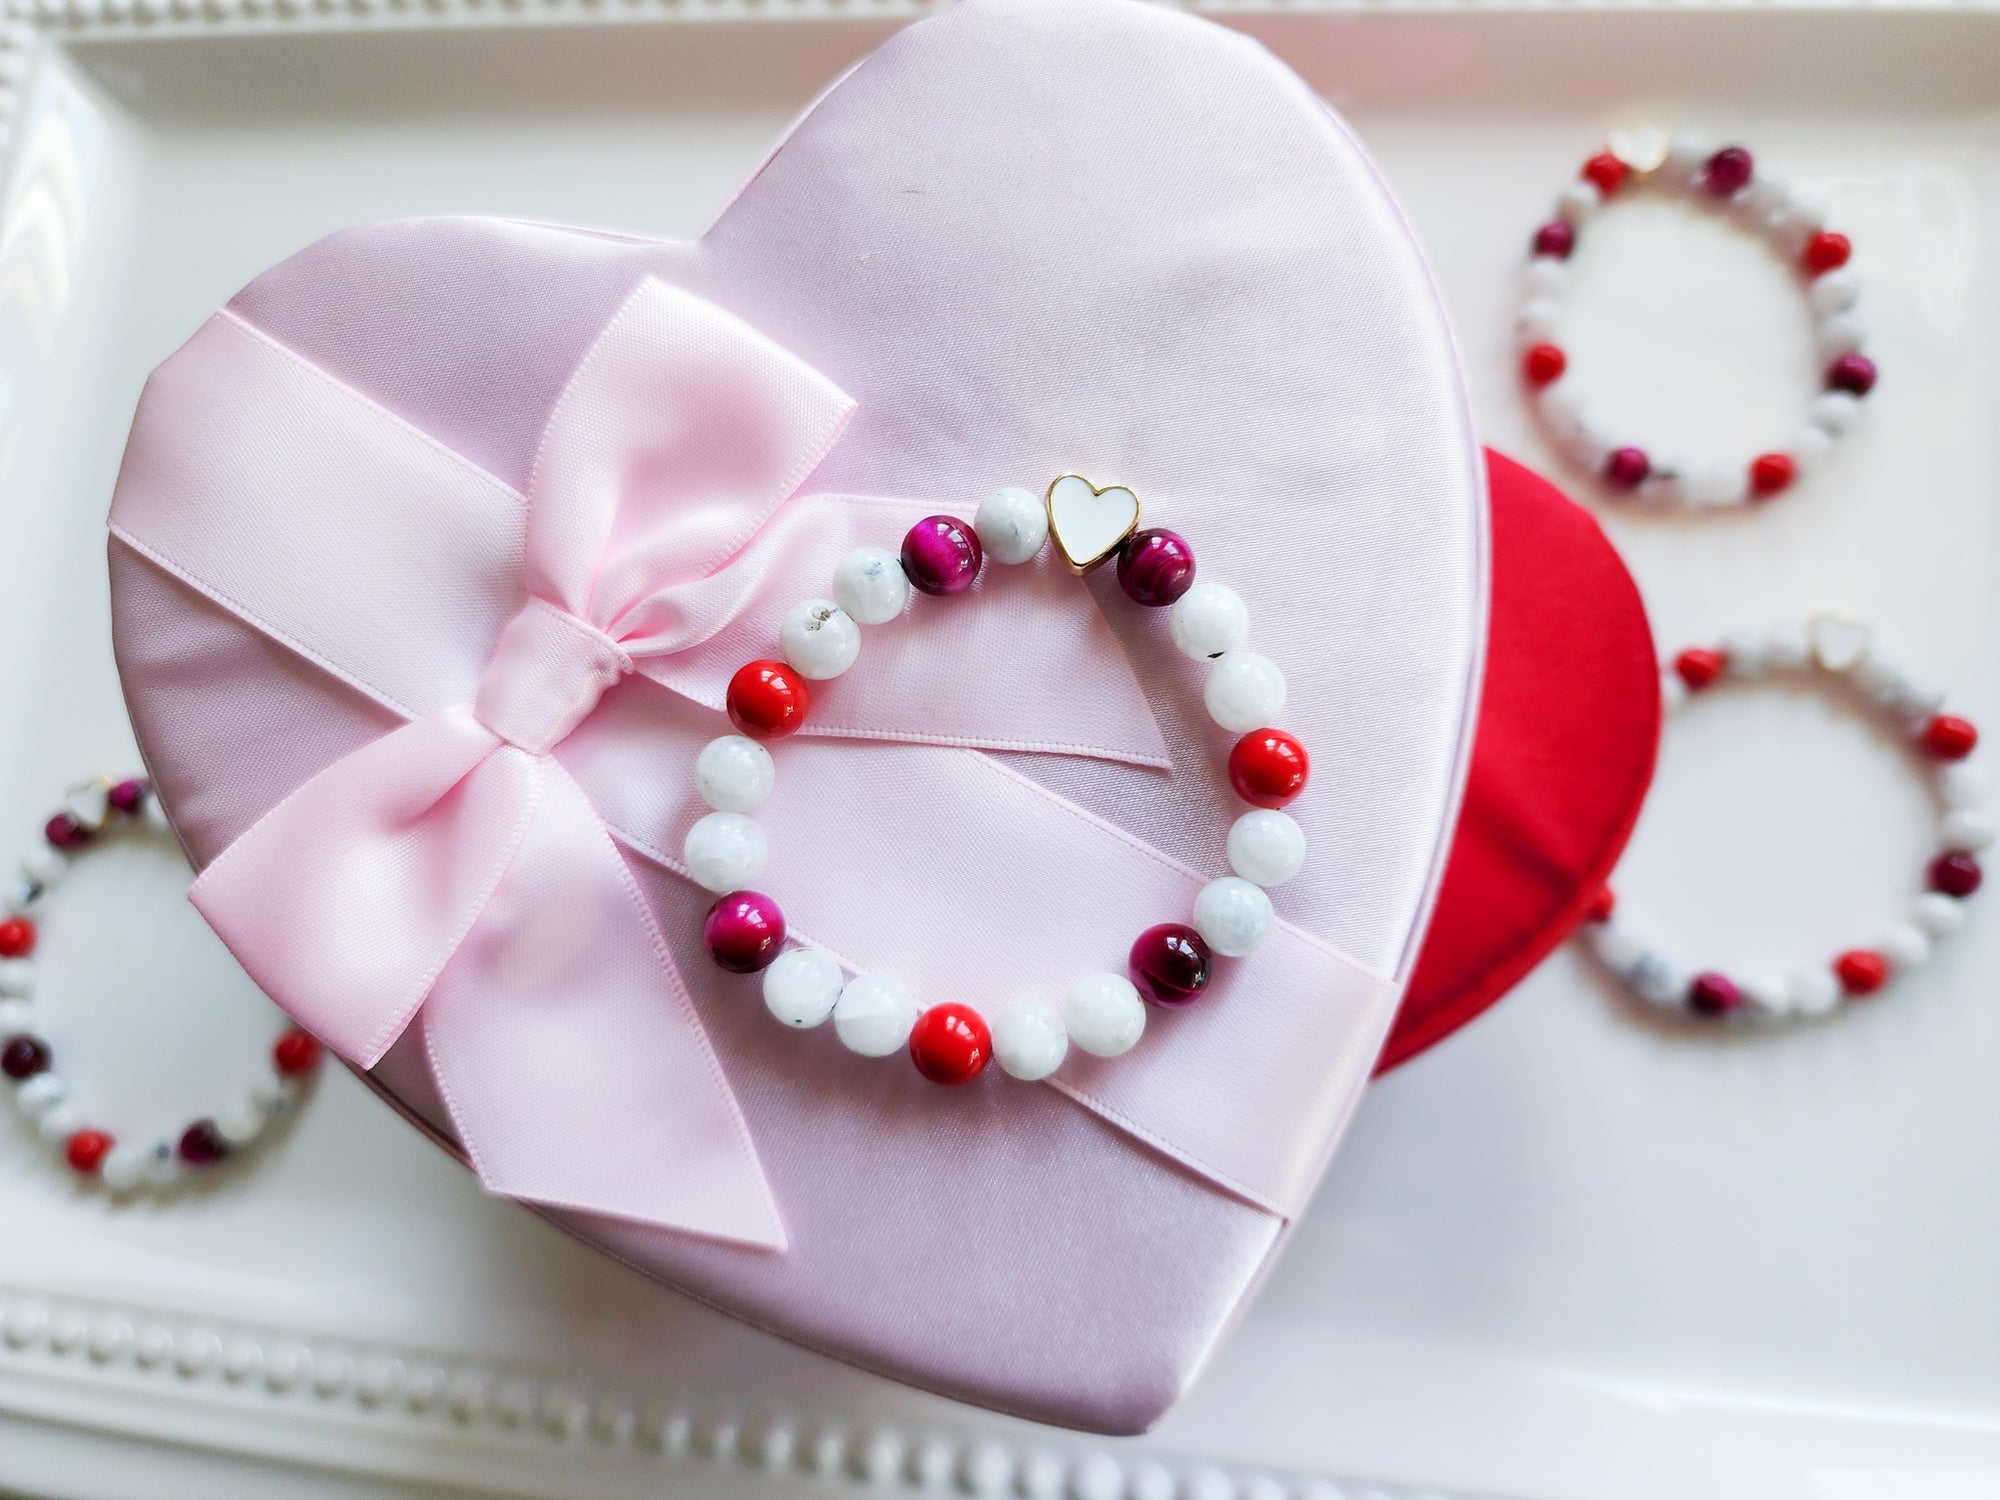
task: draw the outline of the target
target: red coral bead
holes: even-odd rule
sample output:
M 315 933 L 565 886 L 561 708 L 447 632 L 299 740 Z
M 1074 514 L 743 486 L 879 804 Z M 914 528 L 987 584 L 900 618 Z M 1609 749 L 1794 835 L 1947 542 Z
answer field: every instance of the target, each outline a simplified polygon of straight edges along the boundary
M 1923 731 L 1922 740 L 1925 749 L 1933 756 L 1942 760 L 1956 761 L 1966 758 L 1978 744 L 1978 730 L 1969 720 L 1953 715 L 1938 715 L 1929 720 Z
M 297 1077 L 310 1073 L 318 1066 L 322 1053 L 321 1044 L 310 1034 L 302 1030 L 293 1030 L 280 1037 L 273 1047 L 273 1062 L 276 1069 L 284 1077 Z
M 1723 652 L 1707 648 L 1689 648 L 1679 653 L 1674 662 L 1674 670 L 1690 691 L 1699 691 L 1714 683 L 1727 668 L 1727 656 Z
M 1954 851 L 1942 854 L 1932 861 L 1928 871 L 1928 882 L 1932 890 L 1957 899 L 1968 897 L 1978 890 L 1983 880 L 1983 870 L 1975 858 L 1967 853 Z
M 1561 348 L 1553 344 L 1540 343 L 1527 350 L 1522 363 L 1523 376 L 1530 385 L 1539 388 L 1546 387 L 1562 377 L 1567 367 L 1566 355 Z
M 946 1086 L 966 1083 L 983 1071 L 991 1052 L 990 1030 L 978 1012 L 963 1004 L 945 1003 L 931 1008 L 919 1016 L 911 1033 L 909 1051 L 916 1068 L 929 1080 Z
M 1810 274 L 1818 276 L 1846 266 L 1851 254 L 1851 243 L 1845 235 L 1831 231 L 1821 231 L 1811 236 L 1802 254 L 1803 263 Z
M 732 677 L 727 690 L 726 705 L 729 718 L 741 733 L 756 739 L 778 738 L 791 734 L 803 724 L 809 707 L 809 695 L 804 678 L 783 662 L 768 659 L 749 662 Z
M 1631 167 L 1617 156 L 1608 151 L 1592 156 L 1584 165 L 1580 175 L 1597 187 L 1601 195 L 1608 198 L 1626 183 L 1631 173 Z
M 65 1154 L 68 1165 L 79 1174 L 87 1176 L 94 1175 L 115 1144 L 114 1137 L 102 1131 L 87 1129 L 71 1134 L 66 1145 Z
M 0 958 L 11 959 L 25 958 L 34 951 L 37 935 L 34 923 L 26 917 L 16 916 L 0 921 Z
M 1833 964 L 1834 973 L 1848 995 L 1863 996 L 1876 992 L 1888 981 L 1891 967 L 1884 956 L 1874 951 L 1857 949 L 1842 953 Z
M 1304 789 L 1310 774 L 1309 758 L 1303 744 L 1288 732 L 1265 727 L 1245 734 L 1231 750 L 1228 760 L 1228 774 L 1233 787 L 1245 801 L 1262 808 L 1277 809 L 1288 805 Z
M 1768 498 L 1785 490 L 1796 480 L 1796 463 L 1789 455 L 1774 452 L 1757 456 L 1750 465 L 1750 486 L 1753 497 Z
M 1585 912 L 1584 921 L 1591 923 L 1603 923 L 1609 921 L 1614 913 L 1616 905 L 1615 895 L 1608 886 L 1600 890 L 1592 900 Z

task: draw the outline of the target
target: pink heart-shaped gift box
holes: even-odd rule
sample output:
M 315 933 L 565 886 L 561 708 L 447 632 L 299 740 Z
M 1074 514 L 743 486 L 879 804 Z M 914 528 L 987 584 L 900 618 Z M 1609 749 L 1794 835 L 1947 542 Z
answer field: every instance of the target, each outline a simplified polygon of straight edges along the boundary
M 1203 22 L 1128 0 L 971 0 L 892 39 L 809 110 L 700 240 L 685 244 L 511 222 L 441 219 L 373 226 L 333 237 L 263 275 L 231 302 L 231 316 L 519 491 L 552 406 L 606 320 L 650 277 L 722 306 L 853 396 L 857 414 L 802 491 L 916 497 L 964 514 L 989 490 L 1076 469 L 1170 499 L 1163 520 L 1193 539 L 1206 574 L 1234 581 L 1293 687 L 1285 721 L 1316 751 L 1314 791 L 1294 808 L 1314 850 L 1305 873 L 1276 894 L 1280 919 L 1387 981 L 1290 1061 L 1314 1078 L 1319 1101 L 1285 1149 L 1323 1167 L 1393 1020 L 1441 876 L 1469 758 L 1486 622 L 1485 472 L 1442 308 L 1409 232 L 1362 150 L 1306 86 L 1253 43 Z M 1295 1213 L 1230 1191 L 1062 1092 L 993 1076 L 949 1092 L 773 1025 L 747 984 L 708 965 L 698 937 L 707 895 L 663 865 L 628 853 L 745 1117 L 788 1231 L 779 1254 L 594 1214 L 554 1211 L 556 1222 L 646 1273 L 800 1343 L 934 1390 L 1043 1420 L 1107 1431 L 1143 1430 L 1183 1392 L 1272 1259 Z M 119 665 L 147 763 L 189 856 L 203 867 L 295 789 L 399 722 L 394 713 L 240 619 L 116 534 L 111 552 Z M 980 751 L 1196 870 L 1218 871 L 1232 806 L 1191 667 L 1100 578 L 1095 596 L 1148 695 L 1173 774 L 1114 757 Z M 1004 990 L 1039 906 L 1089 907 L 1050 869 L 1027 900 L 1018 878 L 987 906 L 912 913 L 900 948 L 860 957 L 942 989 L 976 966 L 984 993 Z M 957 890 L 997 863 L 1034 873 L 1035 848 L 961 847 L 946 809 L 894 832 Z M 374 1084 L 448 1144 L 453 1126 L 412 1033 L 373 1070 Z M 689 752 L 722 723 L 711 705 L 674 700 L 683 733 L 619 773 L 686 786 Z M 1203 1035 L 1222 1048 L 1258 998 L 1254 959 L 1219 994 Z M 960 639 L 958 661 L 1005 674 L 1006 629 L 1038 623 L 1031 611 Z M 1074 972 L 1120 967 L 1131 929 L 1117 925 L 1094 951 L 1063 955 Z M 842 744 L 856 778 L 892 774 L 894 752 L 860 737 Z M 922 694 L 925 667 L 903 657 L 876 672 L 879 693 Z M 167 500 L 197 508 L 228 473 L 200 472 Z M 1190 1091 L 1188 1111 L 1230 1113 L 1257 1102 Z M 283 529 L 287 495 L 256 497 Z

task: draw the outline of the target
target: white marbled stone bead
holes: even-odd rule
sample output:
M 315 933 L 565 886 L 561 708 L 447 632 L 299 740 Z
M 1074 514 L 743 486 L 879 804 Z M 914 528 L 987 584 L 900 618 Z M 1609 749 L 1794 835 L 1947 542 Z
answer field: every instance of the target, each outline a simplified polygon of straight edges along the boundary
M 1303 831 L 1294 819 L 1280 810 L 1256 809 L 1242 815 L 1232 824 L 1225 843 L 1228 862 L 1237 875 L 1263 887 L 1277 886 L 1293 878 L 1302 867 L 1306 851 Z
M 835 602 L 849 617 L 863 625 L 880 625 L 896 618 L 906 606 L 911 588 L 898 555 L 883 548 L 870 546 L 855 549 L 846 554 L 836 569 L 834 587 Z
M 1275 918 L 1270 898 L 1261 887 L 1237 876 L 1225 876 L 1209 882 L 1197 895 L 1193 906 L 1192 923 L 1213 952 L 1226 957 L 1243 957 L 1256 949 L 1267 938 Z
M 1811 422 L 1835 436 L 1847 434 L 1859 422 L 1863 405 L 1858 397 L 1843 391 L 1828 391 L 1815 398 L 1810 407 Z
M 1952 809 L 1983 807 L 1987 796 L 1987 784 L 1983 763 L 1975 760 L 1965 760 L 1944 766 L 1938 776 L 1939 791 L 1946 807 Z M 0 977 L 0 993 L 6 993 L 4 977 Z
M 1556 216 L 1573 226 L 1580 226 L 1587 222 L 1603 204 L 1603 198 L 1595 184 L 1586 180 L 1578 180 L 1565 187 L 1559 195 L 1556 207 Z
M 1662 672 L 1661 681 L 1662 704 L 1666 712 L 1670 713 L 1682 706 L 1687 698 L 1687 690 L 1685 682 L 1672 669 Z
M 302 1087 L 296 1080 L 268 1070 L 254 1079 L 250 1087 L 250 1096 L 268 1115 L 275 1116 L 291 1108 Z
M 1905 677 L 1899 681 L 1893 692 L 1888 695 L 1885 705 L 1892 713 L 1907 722 L 1925 722 L 1938 713 L 1945 701 L 1945 691 L 1933 684 Z
M 857 661 L 861 645 L 861 632 L 858 623 L 833 601 L 813 598 L 793 607 L 782 620 L 779 636 L 780 653 L 785 661 L 810 680 L 830 680 L 847 671 Z
M 0 1041 L 17 1036 L 34 1033 L 36 1024 L 34 1008 L 25 1001 L 11 1000 L 0 1003 Z
M 1238 734 L 1273 724 L 1282 711 L 1286 700 L 1286 683 L 1280 668 L 1267 657 L 1247 652 L 1230 652 L 1211 666 L 1204 688 L 1204 703 L 1212 719 L 1223 728 Z
M 1079 1049 L 1098 1057 L 1115 1057 L 1131 1049 L 1142 1036 L 1146 1022 L 1145 1006 L 1136 989 L 1123 975 L 1102 973 L 1085 976 L 1072 987 L 1062 1008 L 1062 1019 L 1069 1038 Z
M 1596 957 L 1612 972 L 1627 980 L 1648 949 L 1636 932 L 1613 919 L 1586 927 L 1589 942 Z
M 1995 824 L 1991 815 L 1978 808 L 1961 808 L 1949 811 L 1940 823 L 1941 840 L 1946 849 L 1966 853 L 1977 853 L 1990 845 L 1995 837 Z
M 1250 620 L 1245 602 L 1231 589 L 1219 583 L 1197 582 L 1169 609 L 1169 631 L 1174 644 L 1185 656 L 1195 660 L 1213 660 L 1240 648 L 1247 638 Z
M 1766 228 L 1773 216 L 1788 207 L 1791 200 L 1789 184 L 1780 178 L 1758 174 L 1735 201 L 1759 229 Z
M 129 1145 L 116 1145 L 105 1157 L 100 1167 L 100 1175 L 106 1186 L 114 1192 L 124 1193 L 133 1191 L 143 1183 L 146 1177 L 147 1157 L 143 1148 Z
M 1822 427 L 1809 423 L 1796 434 L 1786 451 L 1793 460 L 1798 472 L 1801 476 L 1815 472 L 1831 452 L 1833 437 Z
M 1528 261 L 1522 275 L 1531 297 L 1552 297 L 1561 293 L 1567 286 L 1567 261 L 1550 256 L 1537 255 Z
M 69 856 L 45 844 L 40 844 L 28 852 L 21 861 L 22 872 L 26 878 L 46 889 L 52 889 L 59 885 L 68 872 L 71 864 Z
M 993 1054 L 1000 1067 L 1011 1076 L 1026 1081 L 1038 1081 L 1054 1073 L 1066 1058 L 1070 1039 L 1059 1009 L 1047 1000 L 1028 1000 L 1012 1005 L 997 1017 L 991 1027 Z
M 1628 981 L 1636 994 L 1647 1003 L 1660 1006 L 1679 1007 L 1685 999 L 1690 977 L 1677 965 L 1661 953 L 1649 951 L 1641 955 L 1627 975 Z
M 1794 1001 L 1791 987 L 1782 979 L 1766 975 L 1747 979 L 1741 986 L 1744 997 L 1759 1013 L 1774 1016 L 1785 1014 L 1791 1009 Z
M 31 1077 L 16 1088 L 15 1096 L 19 1109 L 31 1119 L 38 1120 L 51 1109 L 63 1103 L 68 1097 L 67 1086 L 57 1074 L 45 1071 Z
M 1925 892 L 1916 897 L 1912 904 L 1911 914 L 1913 922 L 1935 941 L 1953 936 L 1962 929 L 1966 919 L 1966 910 L 1961 900 L 1936 892 Z
M 801 1029 L 819 1026 L 832 1015 L 844 988 L 844 974 L 838 961 L 821 949 L 795 948 L 785 951 L 765 969 L 762 984 L 763 1001 L 771 1014 L 787 1026 Z
M 834 1025 L 841 1044 L 861 1056 L 885 1057 L 906 1046 L 920 1010 L 913 994 L 904 982 L 886 975 L 864 973 L 846 982 L 833 1009 Z
M 1860 290 L 1859 281 L 1851 270 L 1839 269 L 1821 275 L 1815 278 L 1809 290 L 1809 299 L 1815 312 L 1824 318 L 1848 311 L 1856 304 Z
M 1826 210 L 1823 205 L 1808 197 L 1794 196 L 1785 208 L 1772 215 L 1770 222 L 1771 232 L 1787 259 L 1802 254 L 1808 242 L 1825 227 Z
M 1849 674 L 1849 680 L 1858 692 L 1881 704 L 1892 697 L 1902 681 L 1901 673 L 1889 659 L 1872 652 L 1855 663 Z
M 715 811 L 746 813 L 759 806 L 769 795 L 775 784 L 775 762 L 766 747 L 745 735 L 729 734 L 712 739 L 698 755 L 695 765 L 696 788 L 703 801 Z
M 1582 390 L 1570 381 L 1559 381 L 1543 389 L 1538 398 L 1538 411 L 1552 438 L 1560 445 L 1569 445 L 1591 426 Z
M 1832 315 L 1820 321 L 1816 329 L 1816 341 L 1821 360 L 1829 364 L 1846 354 L 1860 350 L 1864 340 L 1864 331 L 1860 320 L 1850 312 L 1840 312 Z
M 1517 315 L 1515 327 L 1518 341 L 1525 346 L 1556 341 L 1560 326 L 1560 309 L 1554 301 L 1546 298 L 1537 298 L 1526 303 Z
M 1729 676 L 1739 678 L 1755 678 L 1763 672 L 1767 664 L 1767 637 L 1759 631 L 1734 631 L 1724 635 L 1718 643 L 1726 659 L 1725 670 Z
M 1693 132 L 1681 132 L 1675 134 L 1670 141 L 1666 157 L 1660 169 L 1664 180 L 1679 184 L 1690 183 L 1702 174 L 1715 149 L 1705 137 Z
M 144 1172 L 146 1182 L 156 1188 L 168 1188 L 177 1183 L 182 1174 L 182 1164 L 173 1143 L 165 1140 L 153 1142 L 146 1150 Z
M 985 554 L 998 563 L 1010 565 L 1024 564 L 1038 555 L 1047 541 L 1049 525 L 1047 506 L 1027 490 L 1017 487 L 1007 487 L 997 491 L 982 501 L 975 514 L 973 525 Z
M 1805 1015 L 1822 1016 L 1830 1013 L 1837 1007 L 1842 992 L 1839 981 L 1829 968 L 1798 969 L 1788 976 L 1788 983 L 1792 992 L 1794 1008 Z
M 249 1146 L 261 1137 L 271 1117 L 257 1100 L 247 1095 L 214 1116 L 217 1132 L 230 1147 L 239 1149 Z
M 768 858 L 768 847 L 763 830 L 755 820 L 741 813 L 718 811 L 704 816 L 689 829 L 683 844 L 683 859 L 696 883 L 719 894 L 742 889 L 763 872 Z
M 1688 497 L 1688 482 L 1686 476 L 1677 468 L 1656 468 L 1642 481 L 1636 493 L 1641 503 L 1674 506 L 1687 502 Z M 1592 467 L 1593 472 L 1602 468 L 1604 462 L 1601 457 Z
M 53 1145 L 62 1145 L 85 1125 L 81 1112 L 68 1103 L 64 1101 L 52 1107 L 42 1114 L 36 1126 L 43 1140 Z
M 1689 478 L 1687 488 L 1688 499 L 1693 505 L 1706 508 L 1722 508 L 1747 503 L 1749 496 L 1747 470 L 1742 466 L 1706 465 L 1694 472 Z
M 1930 958 L 1932 947 L 1929 936 L 1914 922 L 1900 922 L 1888 927 L 1875 946 L 1877 952 L 1889 960 L 1893 972 L 1898 973 L 1919 967 Z

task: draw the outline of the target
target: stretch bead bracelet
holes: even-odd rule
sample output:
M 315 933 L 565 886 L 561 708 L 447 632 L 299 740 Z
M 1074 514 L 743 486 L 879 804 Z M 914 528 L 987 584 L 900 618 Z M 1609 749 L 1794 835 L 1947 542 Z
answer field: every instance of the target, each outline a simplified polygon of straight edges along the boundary
M 241 1100 L 214 1116 L 193 1120 L 176 1133 L 139 1144 L 122 1144 L 112 1133 L 87 1122 L 55 1068 L 52 1049 L 39 1033 L 34 1000 L 38 912 L 75 857 L 108 837 L 146 825 L 157 813 L 148 783 L 135 779 L 101 780 L 76 789 L 44 826 L 44 842 L 23 858 L 21 883 L 8 894 L 0 918 L 0 1071 L 19 1110 L 80 1178 L 99 1178 L 115 1193 L 170 1189 L 181 1179 L 184 1168 L 207 1168 L 251 1147 L 263 1136 L 271 1120 L 290 1107 L 304 1081 L 318 1066 L 320 1045 L 303 1031 L 288 1030 L 274 1042 L 270 1072 L 255 1081 Z
M 1863 332 L 1854 312 L 1860 286 L 1847 266 L 1852 247 L 1846 236 L 1826 228 L 1822 209 L 1791 194 L 1781 180 L 1756 176 L 1750 152 L 1736 145 L 1714 150 L 1697 136 L 1620 141 L 1585 162 L 1578 179 L 1559 195 L 1556 216 L 1535 231 L 1527 273 L 1527 297 L 1518 319 L 1522 374 L 1552 435 L 1572 459 L 1615 491 L 1662 503 L 1726 506 L 1765 501 L 1784 491 L 1826 455 L 1833 441 L 1853 427 L 1878 375 L 1875 364 L 1862 350 Z M 1599 431 L 1569 370 L 1569 359 L 1558 341 L 1558 297 L 1567 282 L 1567 262 L 1585 225 L 1607 200 L 1655 184 L 1724 211 L 1760 236 L 1799 274 L 1814 314 L 1824 390 L 1812 401 L 1806 423 L 1785 446 L 1762 453 L 1737 467 L 1691 468 Z
M 1982 769 L 1970 758 L 1979 738 L 1970 721 L 1943 711 L 1943 694 L 1908 678 L 1874 652 L 1866 628 L 1824 616 L 1805 629 L 1785 629 L 1684 650 L 1671 661 L 1662 679 L 1669 707 L 1721 680 L 1793 671 L 1840 684 L 1888 719 L 1930 766 L 1941 810 L 1939 851 L 1927 867 L 1925 885 L 1902 920 L 1890 924 L 1871 945 L 1841 952 L 1827 965 L 1794 971 L 1786 977 L 1738 980 L 1714 970 L 1691 973 L 1641 939 L 1605 891 L 1590 916 L 1586 934 L 1598 957 L 1644 1001 L 1711 1019 L 1827 1014 L 1843 1000 L 1874 996 L 1894 975 L 1924 964 L 1936 943 L 1957 932 L 1965 920 L 1964 901 L 1978 889 L 1984 876 L 1976 855 L 1995 838 L 1995 823 L 1986 810 Z
M 1305 787 L 1310 763 L 1299 740 L 1270 724 L 1284 709 L 1285 681 L 1276 663 L 1242 649 L 1250 622 L 1241 597 L 1217 582 L 1196 583 L 1193 550 L 1171 530 L 1139 530 L 1139 499 L 1125 487 L 1099 488 L 1072 474 L 1052 483 L 1044 500 L 1018 488 L 1002 489 L 981 504 L 971 525 L 947 515 L 928 516 L 909 530 L 898 554 L 867 546 L 849 553 L 834 570 L 833 600 L 811 599 L 792 609 L 780 626 L 780 659 L 754 660 L 736 673 L 727 692 L 727 714 L 741 733 L 712 740 L 696 758 L 695 787 L 712 811 L 692 825 L 683 847 L 692 878 L 720 895 L 704 918 L 704 941 L 717 964 L 735 973 L 763 972 L 764 1001 L 780 1022 L 803 1029 L 831 1019 L 841 1043 L 862 1056 L 886 1056 L 906 1048 L 923 1076 L 945 1085 L 970 1081 L 993 1059 L 1016 1079 L 1039 1080 L 1059 1068 L 1071 1044 L 1101 1058 L 1122 1054 L 1140 1040 L 1148 1003 L 1171 1008 L 1194 1002 L 1208 985 L 1215 958 L 1246 956 L 1265 939 L 1275 919 L 1266 888 L 1292 878 L 1305 860 L 1304 832 L 1282 809 Z M 904 613 L 911 590 L 946 598 L 969 590 L 987 557 L 1008 566 L 1031 561 L 1051 537 L 1069 569 L 1080 575 L 1114 558 L 1120 587 L 1137 605 L 1168 609 L 1169 633 L 1183 655 L 1209 664 L 1203 699 L 1214 722 L 1240 736 L 1227 758 L 1230 783 L 1253 808 L 1236 819 L 1225 844 L 1234 874 L 1210 881 L 1195 898 L 1190 922 L 1165 922 L 1140 933 L 1129 953 L 1127 974 L 1091 974 L 1073 986 L 1061 1007 L 1043 998 L 1018 1002 L 988 1024 L 972 1006 L 950 1002 L 923 1008 L 900 980 L 867 972 L 848 980 L 832 956 L 810 948 L 785 949 L 786 922 L 775 900 L 747 887 L 765 868 L 767 841 L 749 813 L 767 797 L 775 781 L 775 762 L 763 743 L 796 732 L 810 709 L 808 682 L 838 677 L 859 657 L 863 626 L 883 625 Z

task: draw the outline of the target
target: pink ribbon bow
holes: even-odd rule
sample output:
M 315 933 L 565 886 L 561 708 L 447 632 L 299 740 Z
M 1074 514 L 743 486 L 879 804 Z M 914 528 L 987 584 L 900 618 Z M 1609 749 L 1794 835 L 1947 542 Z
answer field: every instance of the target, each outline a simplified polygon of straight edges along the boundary
M 610 318 L 556 399 L 520 491 L 228 311 L 216 316 L 153 376 L 135 424 L 110 523 L 117 538 L 254 629 L 403 722 L 302 779 L 207 865 L 192 899 L 261 986 L 348 1061 L 371 1068 L 414 1024 L 462 1145 L 488 1188 L 516 1197 L 777 1249 L 786 1236 L 745 1118 L 627 860 L 673 868 L 691 762 L 736 665 L 770 650 L 776 611 L 817 591 L 845 547 L 892 540 L 937 502 L 801 491 L 854 409 L 833 383 L 708 301 L 650 279 Z M 871 631 L 864 663 L 816 696 L 806 731 L 785 746 L 772 824 L 795 850 L 840 850 L 847 879 L 783 885 L 791 929 L 856 966 L 900 971 L 923 994 L 1001 1004 L 1117 961 L 1132 931 L 1187 910 L 1204 877 L 978 750 L 1029 750 L 1166 768 L 1158 726 L 1089 594 L 1052 568 L 1017 570 L 927 629 Z M 1275 1215 L 1297 1211 L 1364 1080 L 1393 1006 L 1393 985 L 1283 921 L 1213 1002 L 1162 1021 L 1133 1053 L 1107 1064 L 1078 1054 L 1049 1082 L 1110 1125 Z M 1023 903 L 1037 904 L 1039 941 L 988 973 L 924 944 L 907 917 L 926 908 L 1005 932 Z M 1088 900 L 1051 898 L 1026 860 L 1038 857 Z M 954 836 L 920 861 L 907 851 L 941 817 Z M 856 738 L 898 742 L 870 775 Z M 808 1038 L 790 1037 L 784 1066 L 813 1067 Z

